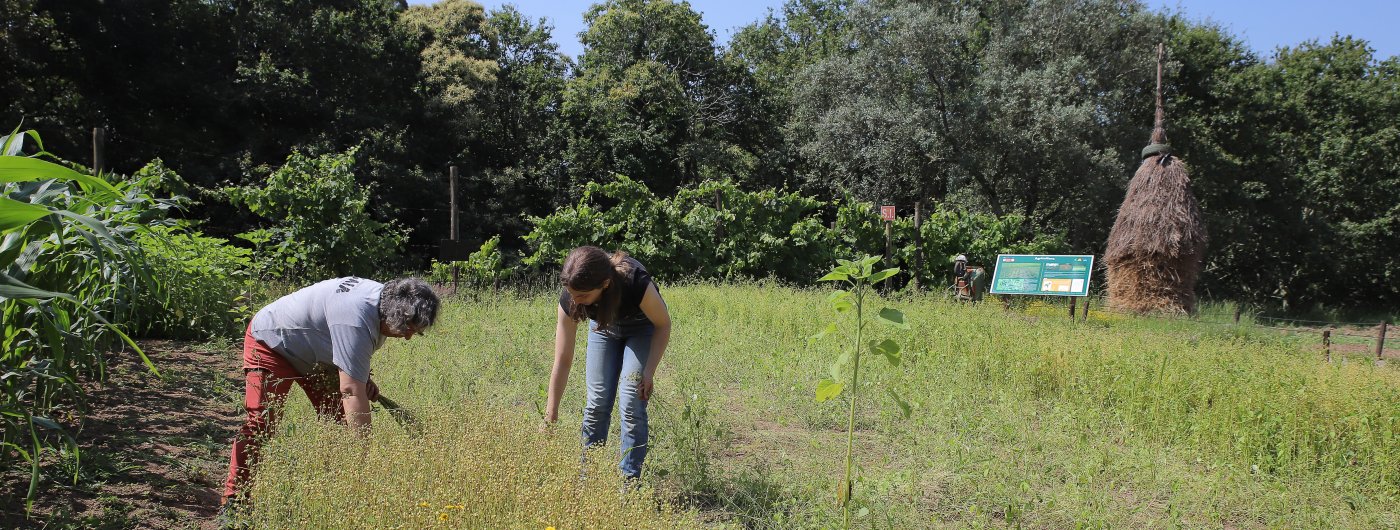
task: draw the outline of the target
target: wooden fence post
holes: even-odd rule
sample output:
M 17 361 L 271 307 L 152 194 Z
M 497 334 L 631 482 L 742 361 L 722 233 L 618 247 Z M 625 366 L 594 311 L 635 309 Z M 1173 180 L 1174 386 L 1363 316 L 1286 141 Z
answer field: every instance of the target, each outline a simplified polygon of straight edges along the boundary
M 1238 325 L 1241 317 L 1242 305 L 1237 303 L 1233 316 L 1234 324 Z
M 449 207 L 450 211 L 449 234 L 450 239 L 455 242 L 459 241 L 459 226 L 457 197 L 458 179 L 458 168 L 455 164 L 449 167 Z
M 1089 315 L 1090 307 L 1090 300 L 1091 300 L 1089 296 L 1084 296 L 1084 304 L 1082 318 L 1083 323 L 1087 321 Z
M 716 211 L 715 241 L 717 245 L 724 239 L 725 235 L 722 213 L 723 209 L 722 194 L 720 190 L 717 188 L 714 192 L 714 207 Z
M 451 240 L 456 244 L 459 240 L 459 220 L 457 198 L 458 176 L 458 168 L 455 164 L 449 167 L 449 208 L 450 212 L 449 235 Z M 459 268 L 455 258 L 451 263 L 451 267 L 453 287 L 453 295 L 458 291 L 459 281 Z
M 1072 296 L 1068 297 L 1069 301 L 1069 305 L 1068 309 L 1071 322 L 1075 320 L 1076 316 L 1076 312 L 1077 300 Z
M 101 174 L 105 165 L 105 127 L 98 127 L 93 129 L 92 143 L 93 153 L 93 165 L 92 170 L 94 175 Z
M 893 267 L 894 259 L 892 248 L 892 221 L 884 221 L 886 239 L 885 262 L 885 267 Z
M 1387 321 L 1382 321 L 1379 326 L 1377 336 L 1376 357 L 1378 361 L 1382 359 L 1387 329 Z
M 923 255 L 922 234 L 921 230 L 922 224 L 922 199 L 915 201 L 914 220 L 915 261 L 911 276 L 915 292 L 920 289 L 920 284 L 919 279 L 923 270 Z
M 1329 329 L 1322 332 L 1322 340 L 1324 348 L 1326 362 L 1331 362 L 1330 341 L 1331 330 Z

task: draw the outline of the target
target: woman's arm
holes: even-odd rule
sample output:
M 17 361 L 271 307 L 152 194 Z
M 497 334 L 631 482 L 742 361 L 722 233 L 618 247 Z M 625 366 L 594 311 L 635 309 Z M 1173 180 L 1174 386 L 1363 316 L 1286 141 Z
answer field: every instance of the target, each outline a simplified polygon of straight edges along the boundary
M 370 413 L 370 400 L 368 396 L 367 383 L 356 380 L 344 371 L 339 371 L 339 386 L 342 397 L 342 404 L 344 409 L 346 422 L 359 433 L 364 433 L 368 431 L 371 422 Z
M 544 422 L 553 423 L 557 421 L 559 403 L 566 386 L 575 351 L 575 343 L 578 325 L 562 308 L 558 308 L 555 341 L 554 361 L 549 382 Z
M 654 388 L 654 376 L 661 360 L 668 345 L 672 327 L 668 309 L 661 297 L 654 283 L 648 285 L 640 306 L 643 312 L 655 327 L 651 347 L 638 389 L 639 397 L 643 400 L 649 400 Z

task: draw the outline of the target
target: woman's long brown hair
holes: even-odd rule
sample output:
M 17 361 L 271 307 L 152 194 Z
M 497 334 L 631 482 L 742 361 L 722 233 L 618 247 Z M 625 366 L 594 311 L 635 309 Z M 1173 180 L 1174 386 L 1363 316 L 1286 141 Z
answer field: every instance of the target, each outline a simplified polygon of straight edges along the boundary
M 623 291 L 623 284 L 631 271 L 631 265 L 625 261 L 627 254 L 621 250 L 611 253 L 595 246 L 582 246 L 571 251 L 564 262 L 560 277 L 563 284 L 574 291 L 589 291 L 603 287 L 607 280 L 611 281 L 595 303 L 595 321 L 598 329 L 605 329 L 615 320 Z M 587 318 L 586 306 L 573 302 L 567 312 L 572 319 L 577 322 Z

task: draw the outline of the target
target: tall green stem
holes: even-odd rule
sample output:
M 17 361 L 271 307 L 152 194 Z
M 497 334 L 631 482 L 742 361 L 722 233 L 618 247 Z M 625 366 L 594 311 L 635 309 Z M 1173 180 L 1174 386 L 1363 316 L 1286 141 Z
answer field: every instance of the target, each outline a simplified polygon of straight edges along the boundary
M 864 284 L 858 283 L 856 289 L 856 301 L 857 331 L 854 345 L 852 378 L 850 387 L 851 391 L 850 409 L 848 419 L 848 435 L 845 468 L 845 479 L 841 486 L 846 495 L 843 504 L 843 522 L 844 528 L 850 528 L 850 504 L 853 491 L 852 479 L 854 419 L 858 394 L 858 374 L 860 365 L 863 324 L 863 298 Z

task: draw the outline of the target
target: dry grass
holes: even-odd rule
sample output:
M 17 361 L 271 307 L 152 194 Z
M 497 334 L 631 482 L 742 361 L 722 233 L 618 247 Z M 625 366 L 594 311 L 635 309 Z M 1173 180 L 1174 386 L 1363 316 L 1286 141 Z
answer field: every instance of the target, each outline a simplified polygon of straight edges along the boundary
M 308 418 L 290 420 L 286 430 L 269 446 L 251 497 L 256 500 L 248 521 L 258 528 L 516 528 L 522 529 L 627 527 L 632 528 L 699 528 L 697 517 L 658 499 L 650 488 L 632 489 L 625 487 L 616 469 L 616 450 L 600 450 L 581 464 L 577 434 L 571 430 L 540 434 L 520 411 L 476 404 L 463 404 L 450 410 L 438 406 L 424 410 L 424 434 L 413 438 L 392 423 L 380 424 L 368 440 L 354 439 L 345 428 Z
M 871 396 L 891 387 L 915 404 L 911 418 L 903 419 L 887 395 L 862 402 L 856 428 L 861 477 L 854 497 L 871 511 L 857 528 L 1371 528 L 1400 527 L 1400 445 L 1400 369 L 1364 362 L 1322 363 L 1313 343 L 1250 328 L 1092 312 L 1089 324 L 1069 321 L 1062 303 L 1032 304 L 1023 312 L 992 304 L 954 304 L 932 294 L 898 300 L 915 330 L 896 334 L 906 350 L 900 367 L 871 363 Z M 380 412 L 367 449 L 357 450 L 341 429 L 316 424 L 299 394 L 254 489 L 254 521 L 259 528 L 658 528 L 726 525 L 758 529 L 835 528 L 842 519 L 832 497 L 845 447 L 834 440 L 844 418 L 840 403 L 815 403 L 812 389 L 836 353 L 834 346 L 805 340 L 828 320 L 822 292 L 743 285 L 667 286 L 666 298 L 680 327 L 659 373 L 644 482 L 657 490 L 618 495 L 616 442 L 587 466 L 589 479 L 580 485 L 577 430 L 583 397 L 581 361 L 574 366 L 558 432 L 547 438 L 536 433 L 536 405 L 549 370 L 555 299 L 551 294 L 529 298 L 501 297 L 447 304 L 442 325 L 413 342 L 393 341 L 376 355 L 376 377 L 382 389 L 429 420 L 427 436 L 411 439 Z M 655 501 L 675 499 L 700 515 Z

